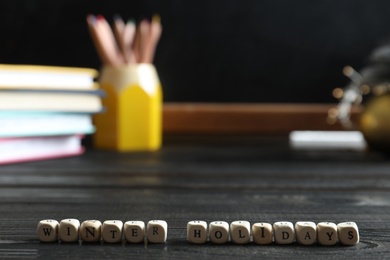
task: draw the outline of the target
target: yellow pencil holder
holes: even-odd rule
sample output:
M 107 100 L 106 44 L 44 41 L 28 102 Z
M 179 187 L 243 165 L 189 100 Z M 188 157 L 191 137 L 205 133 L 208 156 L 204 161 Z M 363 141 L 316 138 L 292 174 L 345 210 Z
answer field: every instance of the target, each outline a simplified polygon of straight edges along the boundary
M 156 69 L 152 64 L 139 64 L 137 65 L 129 65 L 118 67 L 104 66 L 101 72 L 100 80 L 100 86 L 106 93 L 106 97 L 102 100 L 106 110 L 103 113 L 95 115 L 94 120 L 96 128 L 96 132 L 94 136 L 94 146 L 99 149 L 107 149 L 121 151 L 153 151 L 161 148 L 162 138 L 162 90 Z

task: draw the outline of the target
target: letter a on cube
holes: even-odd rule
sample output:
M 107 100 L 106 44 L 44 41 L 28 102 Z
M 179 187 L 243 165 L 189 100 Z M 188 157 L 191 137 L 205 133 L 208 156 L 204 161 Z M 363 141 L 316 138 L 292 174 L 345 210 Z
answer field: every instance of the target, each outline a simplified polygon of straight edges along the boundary
M 311 245 L 315 243 L 317 239 L 317 227 L 315 223 L 314 222 L 304 221 L 298 221 L 300 222 L 296 222 L 295 227 L 296 238 L 298 243 L 304 245 Z

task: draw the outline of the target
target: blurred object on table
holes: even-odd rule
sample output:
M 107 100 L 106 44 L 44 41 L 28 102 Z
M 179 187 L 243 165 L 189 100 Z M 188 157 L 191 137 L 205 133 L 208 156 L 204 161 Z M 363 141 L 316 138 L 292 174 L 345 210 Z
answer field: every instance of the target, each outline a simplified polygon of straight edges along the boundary
M 345 129 L 351 129 L 360 130 L 363 134 L 369 146 L 373 149 L 385 152 L 390 152 L 390 44 L 376 48 L 372 53 L 370 57 L 370 64 L 358 72 L 348 65 L 343 70 L 344 75 L 350 78 L 350 83 L 344 89 L 338 88 L 334 89 L 333 96 L 341 100 L 336 108 L 330 109 L 328 115 L 328 120 L 331 124 L 339 120 Z M 350 118 L 351 107 L 362 104 L 363 109 L 358 122 L 352 122 Z

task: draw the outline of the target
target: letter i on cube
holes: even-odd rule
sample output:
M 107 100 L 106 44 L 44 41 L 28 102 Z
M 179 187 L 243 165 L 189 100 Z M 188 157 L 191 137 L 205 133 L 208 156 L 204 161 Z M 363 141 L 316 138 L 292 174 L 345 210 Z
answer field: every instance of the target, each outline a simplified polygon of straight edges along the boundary
M 263 245 L 270 244 L 273 242 L 273 229 L 271 224 L 267 223 L 256 223 L 252 225 L 252 234 L 254 243 Z
M 59 238 L 60 238 L 62 242 L 77 242 L 79 238 L 79 232 L 80 224 L 79 220 L 69 218 L 71 219 L 64 219 L 60 221 L 59 228 Z
M 58 221 L 50 219 L 45 219 L 47 220 L 42 220 L 38 223 L 37 230 L 38 239 L 42 242 L 54 242 L 58 240 L 58 228 L 59 224 Z

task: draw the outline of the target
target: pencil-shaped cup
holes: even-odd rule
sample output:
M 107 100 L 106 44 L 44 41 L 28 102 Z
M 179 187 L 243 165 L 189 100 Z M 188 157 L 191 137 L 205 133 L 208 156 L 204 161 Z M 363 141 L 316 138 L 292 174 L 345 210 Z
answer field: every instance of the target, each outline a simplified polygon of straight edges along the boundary
M 100 85 L 107 95 L 103 100 L 106 111 L 95 116 L 95 120 L 96 132 L 94 138 L 94 144 L 96 148 L 123 151 L 153 151 L 161 148 L 162 138 L 162 91 L 160 82 L 155 67 L 151 64 L 140 64 L 136 65 L 129 65 L 117 67 L 106 66 L 101 70 Z

